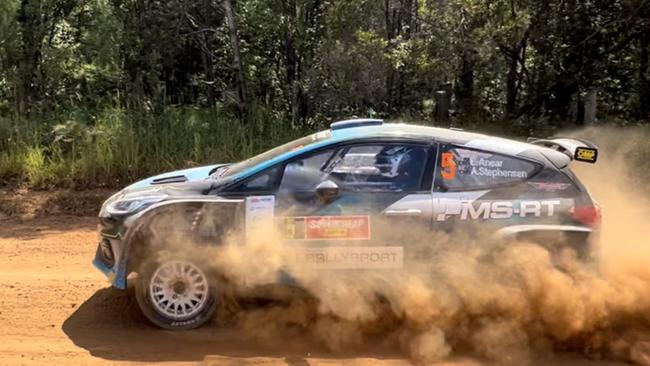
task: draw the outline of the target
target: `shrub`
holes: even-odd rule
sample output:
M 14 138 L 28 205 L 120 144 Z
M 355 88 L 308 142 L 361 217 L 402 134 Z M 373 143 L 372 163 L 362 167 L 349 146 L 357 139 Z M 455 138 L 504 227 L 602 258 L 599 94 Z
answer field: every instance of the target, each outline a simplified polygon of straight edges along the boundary
M 218 109 L 170 108 L 159 114 L 143 111 L 133 111 L 120 108 L 108 108 L 88 117 L 88 113 L 71 113 L 49 119 L 38 120 L 8 119 L 0 120 L 0 181 L 20 180 L 33 188 L 62 187 L 117 187 L 150 175 L 170 170 L 199 165 L 240 160 L 302 135 L 308 131 L 295 128 L 287 124 L 282 114 L 272 113 L 261 107 L 254 107 L 246 124 Z

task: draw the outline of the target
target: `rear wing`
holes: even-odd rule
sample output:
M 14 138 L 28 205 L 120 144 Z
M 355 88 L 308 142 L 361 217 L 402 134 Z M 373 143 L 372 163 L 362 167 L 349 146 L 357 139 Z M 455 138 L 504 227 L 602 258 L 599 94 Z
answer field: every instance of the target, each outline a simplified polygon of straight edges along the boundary
M 563 153 L 568 156 L 573 160 L 584 162 L 593 163 L 597 162 L 598 152 L 598 147 L 593 143 L 583 139 L 572 137 L 554 137 L 543 139 L 532 138 L 528 138 L 529 143 L 542 146 L 556 150 Z

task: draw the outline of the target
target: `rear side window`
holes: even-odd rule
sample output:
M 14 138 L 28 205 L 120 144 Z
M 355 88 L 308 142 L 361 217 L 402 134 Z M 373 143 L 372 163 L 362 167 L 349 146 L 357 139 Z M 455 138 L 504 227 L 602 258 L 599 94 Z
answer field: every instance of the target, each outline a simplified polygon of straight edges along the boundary
M 527 195 L 531 197 L 553 197 L 566 198 L 575 197 L 580 191 L 579 185 L 573 181 L 578 182 L 577 177 L 569 170 L 559 171 L 546 167 L 527 182 L 529 189 Z
M 427 147 L 397 144 L 370 144 L 368 145 L 354 146 L 347 149 L 333 162 L 329 177 L 338 183 L 345 189 L 353 191 L 381 191 L 386 192 L 409 191 L 416 191 L 420 189 L 424 170 L 428 155 Z
M 505 155 L 447 145 L 442 145 L 438 164 L 436 180 L 438 186 L 444 189 L 459 190 L 478 189 L 513 184 L 527 180 L 541 169 L 541 165 L 527 160 Z
M 326 180 L 330 180 L 336 183 L 342 190 L 361 192 L 389 192 L 418 191 L 422 185 L 423 175 L 429 155 L 428 146 L 392 143 L 369 143 L 343 147 L 335 151 L 330 150 L 303 158 L 297 159 L 287 164 L 279 187 L 280 191 L 297 192 L 313 192 L 318 184 Z

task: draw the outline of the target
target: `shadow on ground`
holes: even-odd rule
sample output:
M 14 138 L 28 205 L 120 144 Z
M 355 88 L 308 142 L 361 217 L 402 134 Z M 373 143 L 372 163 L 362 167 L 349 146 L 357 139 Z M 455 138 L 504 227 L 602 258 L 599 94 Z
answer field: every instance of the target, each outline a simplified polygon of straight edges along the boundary
M 236 359 L 228 362 L 235 364 L 241 363 L 243 358 L 268 357 L 282 359 L 289 365 L 306 365 L 305 356 L 331 358 L 348 357 L 399 358 L 399 355 L 390 355 L 378 356 L 374 351 L 372 356 L 355 354 L 334 355 L 305 342 L 288 342 L 279 347 L 265 347 L 246 337 L 237 328 L 208 325 L 196 330 L 173 332 L 159 329 L 151 325 L 140 312 L 132 290 L 122 291 L 106 288 L 97 292 L 78 308 L 63 324 L 62 329 L 75 345 L 85 349 L 93 356 L 109 360 L 148 362 L 165 361 L 201 361 L 222 363 L 223 357 Z
M 132 290 L 122 291 L 106 288 L 98 291 L 77 309 L 63 324 L 62 329 L 75 345 L 85 349 L 93 356 L 112 361 L 154 362 L 204 361 L 205 365 L 216 365 L 269 364 L 264 358 L 274 358 L 273 363 L 280 361 L 292 366 L 309 365 L 308 357 L 329 359 L 332 364 L 378 365 L 384 361 L 391 365 L 402 365 L 410 363 L 393 350 L 378 347 L 374 347 L 355 353 L 334 355 L 325 351 L 320 347 L 300 339 L 288 339 L 282 342 L 280 347 L 264 347 L 251 339 L 247 339 L 240 331 L 232 327 L 226 328 L 213 325 L 208 325 L 196 330 L 175 332 L 162 330 L 150 325 L 139 310 Z M 574 366 L 615 366 L 625 364 L 614 362 L 589 360 L 580 355 L 569 353 L 559 353 L 539 359 L 531 359 L 531 366 L 569 365 Z M 475 358 L 459 355 L 441 364 L 460 366 L 477 366 L 486 364 Z M 356 357 L 364 360 L 351 360 Z

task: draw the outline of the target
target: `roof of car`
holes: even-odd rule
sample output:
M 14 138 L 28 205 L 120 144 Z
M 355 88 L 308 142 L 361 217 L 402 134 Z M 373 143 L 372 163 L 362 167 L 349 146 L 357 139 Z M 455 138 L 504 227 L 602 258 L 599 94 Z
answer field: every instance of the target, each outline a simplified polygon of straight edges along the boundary
M 547 159 L 554 165 L 559 168 L 565 167 L 570 162 L 570 158 L 561 152 L 541 146 L 504 138 L 460 130 L 401 123 L 378 124 L 355 126 L 332 130 L 332 138 L 337 141 L 352 140 L 361 138 L 386 137 L 401 137 L 427 140 L 432 139 L 457 145 L 511 155 L 519 155 L 540 160 L 540 155 Z
M 326 132 L 329 136 L 318 141 L 287 152 L 253 167 L 237 175 L 237 180 L 257 173 L 275 164 L 305 153 L 330 146 L 335 144 L 375 138 L 404 138 L 425 141 L 435 140 L 461 146 L 497 153 L 519 156 L 547 164 L 551 164 L 558 168 L 562 168 L 568 165 L 570 158 L 562 153 L 545 147 L 503 138 L 459 130 L 400 123 L 384 123 L 380 120 L 348 120 L 336 122 L 330 130 L 319 132 L 312 136 L 317 136 Z
M 485 135 L 454 129 L 448 129 L 429 126 L 415 125 L 403 123 L 385 123 L 380 125 L 360 126 L 354 126 L 343 129 L 332 129 L 333 137 L 339 138 L 379 137 L 384 136 L 424 138 L 438 138 L 451 141 L 464 142 L 474 139 L 489 137 Z

